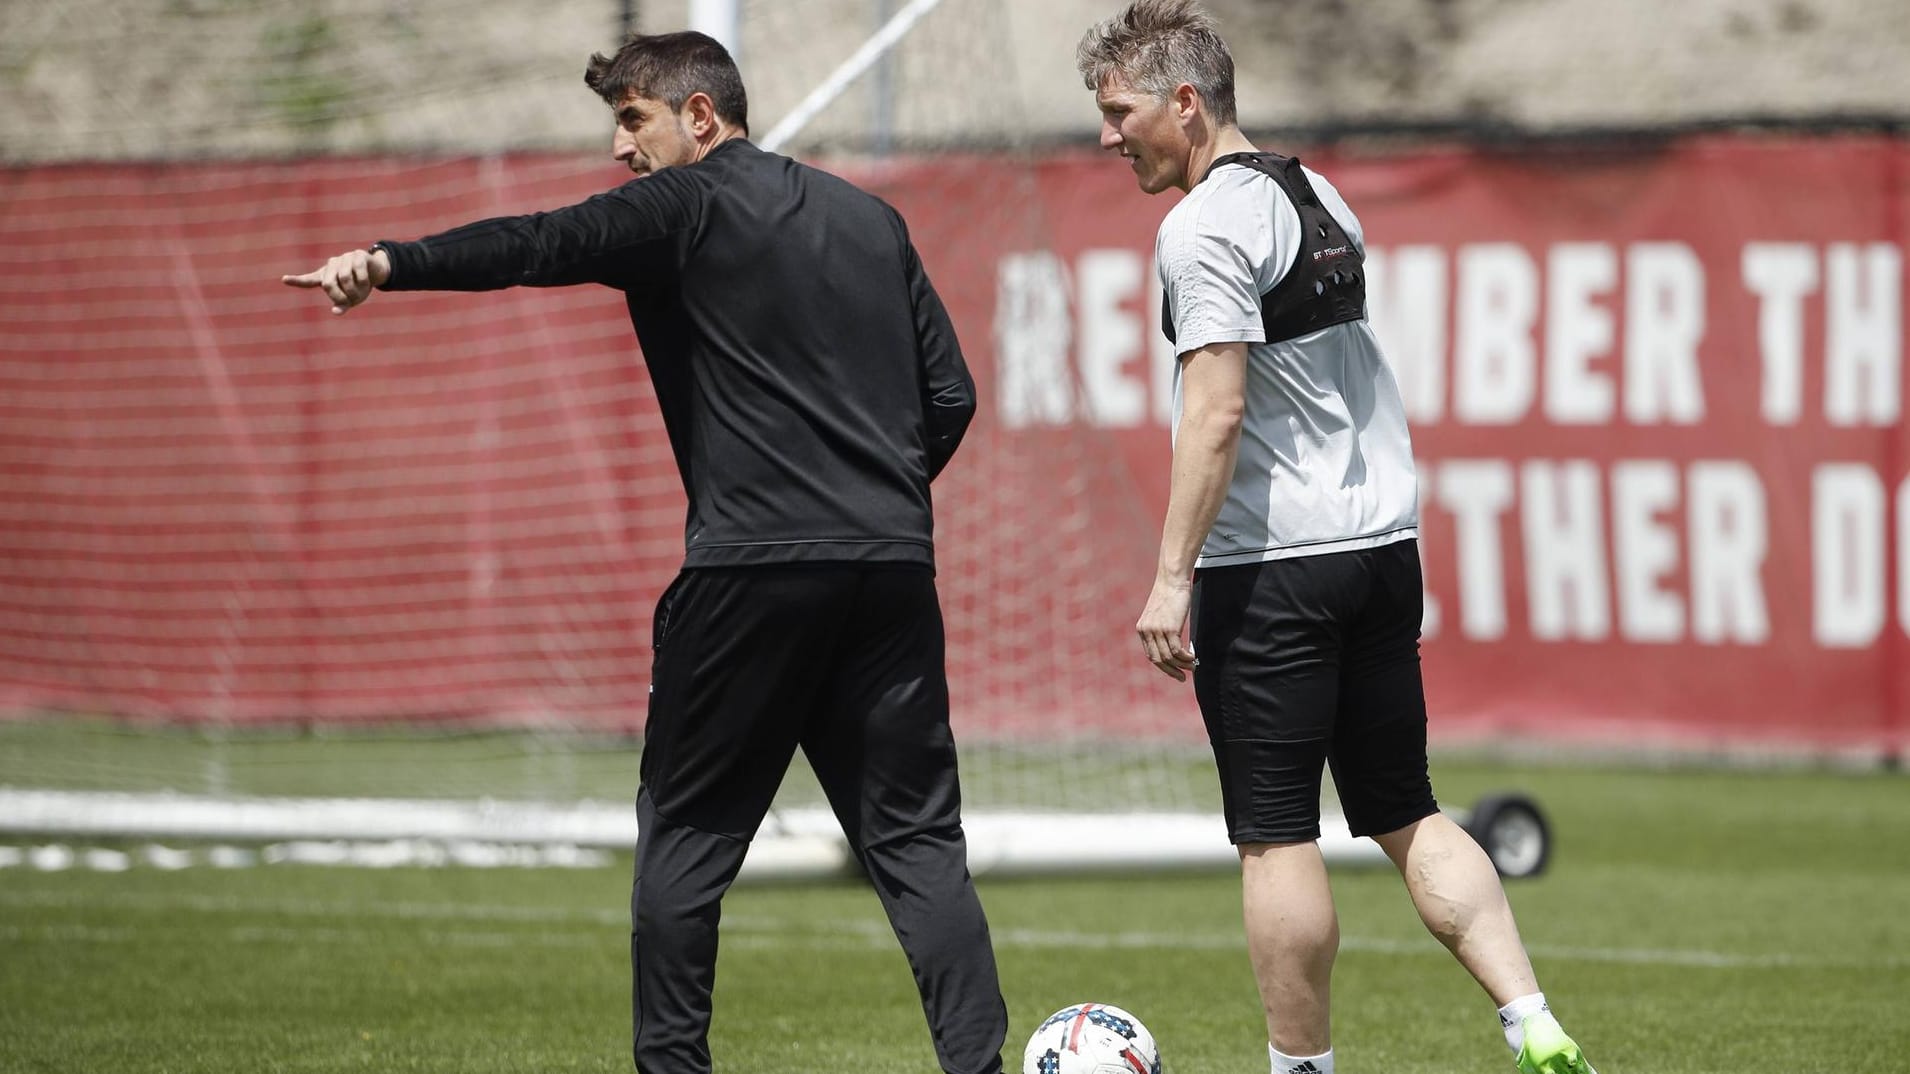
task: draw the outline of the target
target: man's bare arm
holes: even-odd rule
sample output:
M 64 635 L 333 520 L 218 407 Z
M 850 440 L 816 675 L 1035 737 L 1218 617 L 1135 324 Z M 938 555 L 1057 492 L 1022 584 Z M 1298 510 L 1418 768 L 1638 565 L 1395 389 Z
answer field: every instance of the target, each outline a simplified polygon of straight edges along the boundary
M 1136 627 L 1149 660 L 1164 673 L 1182 682 L 1194 664 L 1194 655 L 1183 640 L 1191 599 L 1193 569 L 1201 548 L 1221 509 L 1236 463 L 1245 404 L 1246 342 L 1211 344 L 1182 356 L 1182 413 L 1176 434 L 1168 505 L 1153 589 Z

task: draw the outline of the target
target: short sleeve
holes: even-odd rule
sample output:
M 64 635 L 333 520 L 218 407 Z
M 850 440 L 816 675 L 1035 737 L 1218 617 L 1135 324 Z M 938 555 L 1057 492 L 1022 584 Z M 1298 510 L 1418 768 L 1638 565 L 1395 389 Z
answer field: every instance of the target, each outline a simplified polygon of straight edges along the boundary
M 1164 293 L 1175 331 L 1175 350 L 1182 354 L 1216 343 L 1265 341 L 1254 263 L 1239 233 L 1241 221 L 1230 221 L 1226 229 L 1215 227 L 1210 217 L 1219 215 L 1201 211 L 1212 204 L 1205 198 L 1199 205 L 1181 204 L 1169 218 L 1158 237 L 1157 250 Z
M 1276 184 L 1258 173 L 1242 168 L 1227 168 L 1215 174 L 1171 212 L 1160 230 L 1156 251 L 1169 314 L 1175 327 L 1175 350 L 1182 354 L 1215 343 L 1266 341 L 1260 297 L 1274 287 L 1298 248 L 1298 217 Z

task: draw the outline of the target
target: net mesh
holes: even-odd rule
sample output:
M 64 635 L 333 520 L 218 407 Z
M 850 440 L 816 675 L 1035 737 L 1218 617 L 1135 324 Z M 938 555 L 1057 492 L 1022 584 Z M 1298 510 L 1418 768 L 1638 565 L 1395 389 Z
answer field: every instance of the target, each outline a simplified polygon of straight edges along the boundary
M 573 202 L 622 180 L 601 150 L 602 106 L 575 87 L 582 123 L 488 109 L 546 78 L 576 81 L 575 33 L 562 56 L 494 48 L 460 64 L 495 5 L 332 3 L 295 33 L 288 5 L 179 1 L 83 25 L 66 5 L 8 5 L 0 40 L 33 65 L 142 36 L 152 51 L 202 46 L 223 78 L 173 91 L 179 103 L 252 88 L 227 110 L 180 108 L 170 125 L 126 108 L 149 81 L 136 62 L 111 100 L 71 99 L 44 156 L 240 153 L 243 159 L 41 163 L 7 168 L 0 210 L 0 710 L 21 718 L 0 725 L 0 784 L 224 792 L 625 797 L 632 791 L 649 675 L 650 609 L 682 558 L 683 497 L 620 297 L 596 288 L 383 297 L 343 319 L 277 281 L 347 247 Z M 898 205 L 954 317 L 985 397 L 976 428 L 935 492 L 950 675 L 971 803 L 980 808 L 1184 808 L 1206 794 L 1193 703 L 1141 662 L 1130 628 L 1153 560 L 1158 508 L 1132 478 L 1121 439 L 1082 424 L 1006 429 L 992 351 L 1026 319 L 1069 315 L 1002 299 L 1004 263 L 1051 242 L 1053 199 L 1034 164 L 933 145 L 977 127 L 986 92 L 1017 77 L 1007 4 L 949 0 L 915 27 L 892 57 L 790 144 Z M 742 54 L 758 102 L 791 101 L 827 76 L 867 33 L 845 34 L 775 67 L 750 61 L 830 16 L 820 6 L 747 3 Z M 390 154 L 380 145 L 434 146 L 447 103 L 504 131 L 536 131 L 509 153 Z M 607 5 L 561 1 L 548 16 L 606 37 Z M 434 59 L 463 78 L 400 94 L 407 69 Z M 881 6 L 842 1 L 838 24 L 854 13 L 872 33 Z M 800 773 L 785 799 L 814 796 Z M 925 92 L 958 77 L 968 93 Z

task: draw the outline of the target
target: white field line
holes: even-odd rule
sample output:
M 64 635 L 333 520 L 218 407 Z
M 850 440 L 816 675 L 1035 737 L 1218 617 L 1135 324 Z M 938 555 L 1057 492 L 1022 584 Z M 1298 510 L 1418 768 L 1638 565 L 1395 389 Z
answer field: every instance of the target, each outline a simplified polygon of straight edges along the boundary
M 627 910 L 580 910 L 453 903 L 250 900 L 227 896 L 152 896 L 124 894 L 77 898 L 70 893 L 0 892 L 0 907 L 239 913 L 270 916 L 462 921 L 627 928 Z M 1775 969 L 1903 970 L 1910 967 L 1910 957 L 1893 955 L 1865 958 L 1822 957 L 1784 952 L 1755 955 L 1677 948 L 1616 948 L 1536 944 L 1527 949 L 1537 959 L 1710 969 Z M 803 921 L 799 927 L 770 916 L 725 914 L 722 944 L 743 949 L 889 950 L 895 942 L 887 922 L 878 918 Z M 1202 950 L 1244 952 L 1244 940 L 1239 933 L 1182 933 L 1133 930 L 1106 932 L 1013 928 L 994 929 L 994 944 L 1007 948 Z M 236 926 L 228 931 L 237 942 L 270 941 L 375 945 L 389 937 L 371 929 L 282 926 Z M 513 931 L 456 930 L 424 934 L 428 941 L 468 947 L 505 947 L 526 942 L 549 946 L 591 948 L 600 942 L 587 936 Z M 79 940 L 107 943 L 134 942 L 150 935 L 142 929 L 54 924 L 42 927 L 0 925 L 0 939 Z M 1344 936 L 1340 950 L 1364 954 L 1445 958 L 1447 952 L 1430 938 L 1415 940 Z
M 604 945 L 596 938 L 584 934 L 543 932 L 531 933 L 458 930 L 443 931 L 433 930 L 416 934 L 426 945 L 457 948 L 516 949 L 528 946 L 573 949 L 599 949 Z M 389 943 L 390 933 L 369 930 L 322 927 L 275 927 L 239 926 L 224 930 L 227 941 L 244 945 L 277 943 L 298 946 L 379 946 Z M 149 931 L 134 928 L 61 925 L 38 927 L 0 925 L 0 942 L 43 941 L 110 944 L 146 942 L 152 935 Z
M 160 912 L 178 910 L 202 913 L 226 913 L 286 917 L 387 918 L 406 920 L 481 921 L 576 925 L 628 925 L 628 909 L 590 911 L 530 906 L 509 906 L 468 903 L 388 902 L 328 902 L 288 899 L 244 899 L 238 897 L 188 894 L 159 896 L 134 893 L 116 893 L 82 896 L 67 892 L 0 891 L 0 907 L 99 909 Z

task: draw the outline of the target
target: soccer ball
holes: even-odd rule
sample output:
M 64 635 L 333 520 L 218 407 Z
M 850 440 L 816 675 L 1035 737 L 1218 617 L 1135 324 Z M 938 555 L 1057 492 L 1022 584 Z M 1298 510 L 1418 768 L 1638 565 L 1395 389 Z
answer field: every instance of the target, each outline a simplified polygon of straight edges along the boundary
M 1163 1064 L 1151 1033 L 1133 1015 L 1117 1007 L 1093 1002 L 1067 1006 L 1045 1019 L 1030 1038 L 1024 1053 L 1022 1074 L 1163 1074 Z

